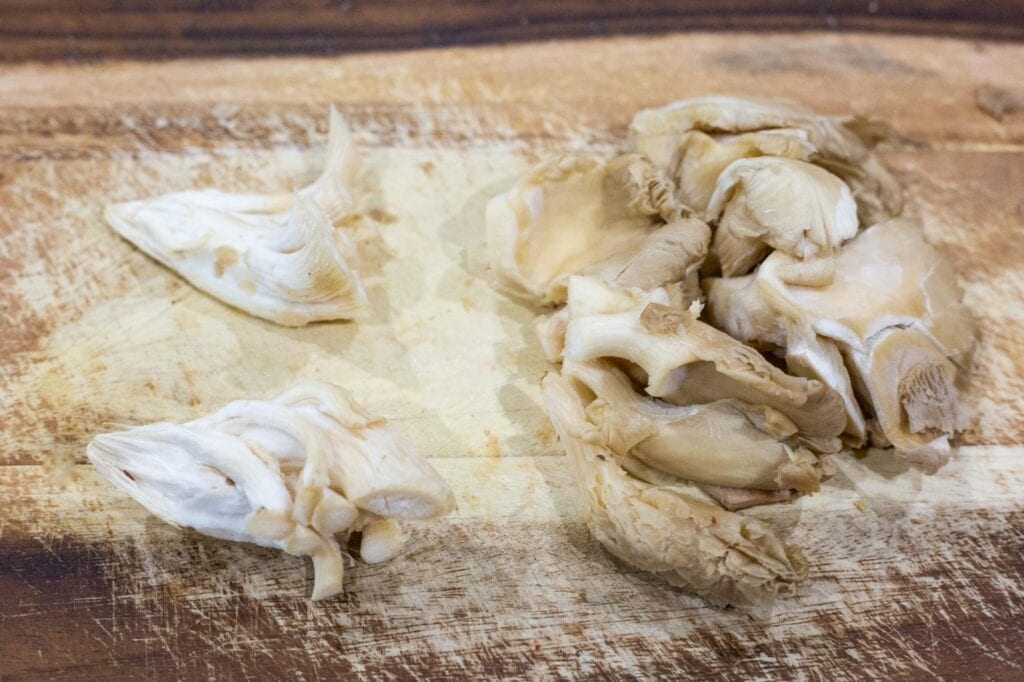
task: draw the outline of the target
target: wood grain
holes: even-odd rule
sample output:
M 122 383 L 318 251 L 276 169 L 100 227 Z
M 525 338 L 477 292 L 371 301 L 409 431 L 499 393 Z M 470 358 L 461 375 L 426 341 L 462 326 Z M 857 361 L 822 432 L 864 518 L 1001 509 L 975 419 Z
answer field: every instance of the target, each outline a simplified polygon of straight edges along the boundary
M 533 2 L 478 2 L 466 0 L 385 1 L 369 2 L 325 0 L 190 0 L 183 2 L 132 0 L 6 0 L 0 7 L 0 60 L 52 59 L 143 58 L 254 54 L 316 54 L 622 34 L 704 30 L 849 30 L 950 35 L 961 37 L 1024 39 L 1024 16 L 1017 0 L 988 0 L 981 2 L 930 0 L 830 0 L 723 0 L 633 0 L 613 3 L 588 0 Z
M 1015 238 L 1024 227 L 1024 116 L 995 121 L 975 108 L 973 90 L 985 81 L 1007 88 L 1024 80 L 1024 46 L 945 39 L 846 35 L 695 34 L 683 36 L 343 57 L 0 67 L 0 462 L 0 675 L 5 679 L 151 677 L 428 677 L 441 675 L 810 677 L 814 679 L 1020 677 L 1024 592 L 1024 366 L 1018 340 L 1024 335 L 1024 255 Z M 894 123 L 899 135 L 884 146 L 884 157 L 907 187 L 908 210 L 922 218 L 930 238 L 956 262 L 981 329 L 966 394 L 979 417 L 950 466 L 925 478 L 885 453 L 841 460 L 840 472 L 816 497 L 755 511 L 808 551 L 813 576 L 800 595 L 759 619 L 715 609 L 616 562 L 589 539 L 562 455 L 539 405 L 537 381 L 546 368 L 531 332 L 532 312 L 492 292 L 483 264 L 482 205 L 540 155 L 581 145 L 612 149 L 634 110 L 645 106 L 714 90 L 792 97 L 827 112 L 866 111 Z M 343 382 L 426 453 L 453 484 L 461 508 L 446 522 L 415 527 L 407 553 L 387 565 L 353 565 L 343 599 L 309 603 L 310 568 L 299 559 L 200 537 L 163 525 L 98 479 L 81 455 L 90 436 L 113 425 L 190 418 L 237 397 L 272 394 L 301 374 Z M 291 331 L 238 314 L 194 290 L 114 236 L 100 218 L 107 202 L 209 184 L 231 189 L 278 189 L 302 185 L 322 162 L 326 107 L 335 103 L 353 123 L 364 154 L 362 222 L 356 229 L 374 313 L 366 324 L 323 324 Z

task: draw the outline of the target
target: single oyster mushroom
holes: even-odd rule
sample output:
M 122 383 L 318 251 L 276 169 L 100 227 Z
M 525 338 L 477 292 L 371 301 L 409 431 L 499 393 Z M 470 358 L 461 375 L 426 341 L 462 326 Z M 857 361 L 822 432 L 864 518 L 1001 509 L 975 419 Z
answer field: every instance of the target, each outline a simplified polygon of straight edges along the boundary
M 621 287 L 649 290 L 665 286 L 674 305 L 684 308 L 700 297 L 699 270 L 707 255 L 711 237 L 711 230 L 703 221 L 689 218 L 675 221 L 652 232 L 624 262 L 598 273 L 602 280 Z
M 834 340 L 816 334 L 811 325 L 801 323 L 799 311 L 786 306 L 778 310 L 768 302 L 772 299 L 762 295 L 760 284 L 780 275 L 775 271 L 777 263 L 785 259 L 788 264 L 791 259 L 773 255 L 761 265 L 757 273 L 743 277 L 705 279 L 704 284 L 708 293 L 707 306 L 707 317 L 710 323 L 740 341 L 762 350 L 783 351 L 788 371 L 794 375 L 816 380 L 829 386 L 841 396 L 848 421 L 843 431 L 843 438 L 849 446 L 856 447 L 863 445 L 868 435 L 867 422 L 858 402 L 840 350 Z M 791 313 L 792 319 L 785 317 Z
M 213 189 L 173 193 L 150 199 L 109 205 L 104 216 L 113 229 L 152 258 L 171 269 L 208 294 L 251 315 L 291 327 L 323 320 L 352 319 L 364 308 L 367 299 L 361 281 L 345 259 L 355 249 L 343 232 L 334 229 L 332 222 L 354 210 L 350 189 L 356 168 L 355 151 L 347 125 L 335 109 L 331 110 L 327 165 L 317 181 L 295 194 L 232 194 Z
M 814 157 L 815 150 L 808 140 L 805 131 L 798 129 L 769 129 L 764 131 L 736 134 L 710 134 L 697 130 L 684 133 L 676 151 L 668 164 L 667 172 L 670 177 L 675 178 L 677 195 L 683 203 L 706 221 L 710 219 L 706 213 L 720 175 L 735 161 L 746 158 L 765 156 L 787 158 L 807 161 Z
M 710 228 L 704 223 L 695 219 L 682 219 L 666 225 L 650 233 L 633 254 L 625 257 L 618 263 L 605 267 L 595 274 L 601 280 L 622 287 L 645 290 L 664 288 L 671 305 L 685 309 L 701 296 L 698 272 L 706 256 L 711 235 Z M 537 336 L 545 356 L 551 362 L 560 362 L 568 320 L 568 310 L 563 308 L 539 317 L 536 323 Z
M 657 167 L 674 174 L 683 155 L 679 148 L 686 144 L 688 133 L 699 131 L 712 136 L 799 130 L 806 136 L 807 145 L 785 146 L 769 155 L 810 161 L 835 174 L 848 185 L 857 204 L 860 223 L 870 225 L 897 216 L 902 210 L 902 194 L 899 184 L 870 151 L 865 143 L 873 143 L 870 126 L 857 117 L 835 117 L 823 116 L 792 102 L 759 98 L 711 95 L 683 100 L 662 107 L 640 111 L 634 116 L 629 133 L 634 149 L 650 158 Z M 744 157 L 764 155 L 760 153 L 745 153 Z
M 849 189 L 840 179 L 815 165 L 796 160 L 772 157 L 735 160 L 720 176 L 706 211 L 709 220 L 718 222 L 712 246 L 712 255 L 725 277 L 746 274 L 773 249 L 780 250 L 801 260 L 830 259 L 844 242 L 856 235 L 858 227 L 857 208 Z
M 402 534 L 397 520 L 436 518 L 454 509 L 454 498 L 449 488 L 426 461 L 387 431 L 382 420 L 368 417 L 344 391 L 331 384 L 303 381 L 270 401 L 233 401 L 214 414 L 183 424 L 160 423 L 94 437 L 86 452 L 99 473 L 164 521 L 222 539 L 249 542 L 313 558 L 315 574 L 313 599 L 324 599 L 341 591 L 344 563 L 336 536 L 361 531 L 369 562 L 393 557 L 401 548 Z
M 763 522 L 725 511 L 693 485 L 658 486 L 629 475 L 616 460 L 615 453 L 607 447 L 600 432 L 587 420 L 581 388 L 555 373 L 550 373 L 541 381 L 545 408 L 575 470 L 576 481 L 588 507 L 587 525 L 595 539 L 617 558 L 717 603 L 744 606 L 770 605 L 777 595 L 793 593 L 796 584 L 806 578 L 807 564 L 799 550 L 782 544 Z
M 633 154 L 618 157 L 606 162 L 595 155 L 569 154 L 540 163 L 518 181 L 510 191 L 494 198 L 488 203 L 486 214 L 487 236 L 490 261 L 501 284 L 512 293 L 536 304 L 557 304 L 565 301 L 565 284 L 569 276 L 590 270 L 622 268 L 628 264 L 622 261 L 642 247 L 649 235 L 663 225 L 681 218 L 683 209 L 676 201 L 666 178 L 641 156 Z
M 807 449 L 790 441 L 798 429 L 788 418 L 771 408 L 725 399 L 698 405 L 678 406 L 638 394 L 626 374 L 605 359 L 583 363 L 566 363 L 561 374 L 586 386 L 596 398 L 584 407 L 588 419 L 599 431 L 608 447 L 621 457 L 630 455 L 647 465 L 681 479 L 723 488 L 741 488 L 771 491 L 796 489 L 807 492 L 818 491 L 820 479 L 817 458 Z
M 787 375 L 750 348 L 699 320 L 697 307 L 682 311 L 668 306 L 668 296 L 663 288 L 647 293 L 617 289 L 591 278 L 573 276 L 569 285 L 569 318 L 563 354 L 566 361 L 579 362 L 602 358 L 621 359 L 637 365 L 647 376 L 647 393 L 678 405 L 702 404 L 728 398 L 773 408 L 791 420 L 803 437 L 832 439 L 842 432 L 846 419 L 841 397 L 821 382 Z
M 803 355 L 802 362 L 846 397 L 858 393 L 863 407 L 877 419 L 886 439 L 904 455 L 930 472 L 948 459 L 949 437 L 967 426 L 966 412 L 957 397 L 956 368 L 965 363 L 973 341 L 973 325 L 950 263 L 925 241 L 919 225 L 905 218 L 874 225 L 846 245 L 836 259 L 834 279 L 828 286 L 806 286 L 788 281 L 787 273 L 794 260 L 783 253 L 772 254 L 754 275 L 736 280 L 708 280 L 709 319 L 738 339 L 764 342 Z M 840 351 L 846 366 L 837 363 L 836 348 Z

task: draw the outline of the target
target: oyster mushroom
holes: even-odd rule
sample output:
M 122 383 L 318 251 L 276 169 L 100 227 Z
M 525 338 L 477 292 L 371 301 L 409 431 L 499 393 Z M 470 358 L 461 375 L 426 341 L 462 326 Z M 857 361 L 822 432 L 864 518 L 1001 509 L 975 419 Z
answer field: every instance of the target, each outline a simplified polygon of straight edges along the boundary
M 711 230 L 705 223 L 696 219 L 688 218 L 675 221 L 652 232 L 627 259 L 624 264 L 604 271 L 600 275 L 603 280 L 621 287 L 650 290 L 664 286 L 669 291 L 673 304 L 683 308 L 688 306 L 701 295 L 698 272 L 706 257 L 711 239 Z
M 772 271 L 783 256 L 772 256 L 761 266 L 756 275 L 730 278 L 707 278 L 704 283 L 708 293 L 707 316 L 710 323 L 742 342 L 763 350 L 783 351 L 787 369 L 792 374 L 819 381 L 829 386 L 841 396 L 848 421 L 842 433 L 847 445 L 854 447 L 862 446 L 867 437 L 867 422 L 858 402 L 840 350 L 833 340 L 819 335 L 808 324 L 801 324 L 799 312 L 785 306 L 779 310 L 768 303 L 770 299 L 761 294 L 760 283 L 773 279 Z M 792 313 L 792 319 L 786 317 L 786 313 Z
M 584 408 L 588 419 L 599 431 L 608 447 L 620 457 L 630 455 L 647 465 L 681 479 L 722 488 L 744 488 L 768 491 L 795 489 L 809 493 L 818 490 L 820 479 L 816 457 L 803 446 L 787 441 L 798 432 L 796 426 L 785 416 L 771 408 L 725 399 L 697 405 L 678 406 L 638 394 L 629 378 L 609 361 L 600 360 L 584 363 L 567 363 L 562 370 L 563 375 L 587 387 L 596 398 Z
M 807 161 L 814 156 L 815 150 L 808 140 L 805 131 L 798 129 L 770 129 L 762 131 L 736 134 L 709 134 L 699 130 L 684 133 L 672 158 L 667 164 L 667 174 L 676 179 L 676 191 L 681 201 L 705 220 L 709 220 L 706 212 L 719 177 L 726 168 L 735 161 L 746 158 L 764 156 L 788 158 Z
M 164 521 L 222 539 L 254 543 L 314 559 L 314 600 L 335 595 L 342 590 L 343 558 L 336 536 L 363 530 L 363 552 L 369 561 L 380 561 L 398 554 L 403 538 L 398 520 L 437 518 L 454 509 L 454 498 L 449 488 L 425 460 L 385 429 L 383 420 L 369 417 L 337 386 L 319 382 L 301 382 L 270 401 L 233 401 L 214 414 L 183 424 L 158 423 L 121 432 L 97 435 L 87 447 L 87 455 L 100 474 Z
M 537 164 L 509 192 L 490 199 L 486 213 L 487 238 L 490 261 L 501 284 L 512 293 L 537 304 L 558 304 L 565 300 L 565 284 L 569 276 L 594 269 L 626 268 L 628 257 L 642 247 L 649 235 L 663 225 L 681 218 L 683 209 L 676 201 L 668 180 L 641 155 L 625 155 L 603 162 L 597 155 L 569 154 Z
M 780 252 L 772 254 L 753 276 L 734 279 L 707 280 L 709 320 L 738 339 L 778 347 L 799 360 L 790 369 L 825 381 L 844 396 L 850 421 L 847 430 L 862 438 L 868 427 L 853 398 L 857 392 L 867 412 L 876 418 L 884 436 L 898 451 L 927 470 L 934 470 L 948 458 L 948 438 L 966 426 L 966 414 L 959 402 L 956 381 L 957 366 L 965 363 L 973 340 L 973 324 L 949 261 L 925 241 L 919 225 L 905 218 L 874 225 L 846 245 L 836 259 L 833 282 L 825 286 L 806 286 L 788 278 L 794 259 Z
M 355 152 L 348 127 L 335 109 L 331 110 L 327 165 L 319 178 L 310 186 L 294 194 L 232 194 L 213 189 L 173 193 L 150 199 L 109 205 L 104 216 L 114 230 L 152 258 L 171 269 L 208 294 L 251 315 L 289 326 L 299 326 L 316 321 L 354 318 L 367 303 L 363 285 L 346 260 L 355 249 L 343 232 L 334 229 L 332 222 L 354 210 L 350 189 L 356 167 Z
M 680 182 L 682 177 L 678 173 L 681 160 L 693 152 L 680 149 L 693 142 L 686 137 L 693 131 L 700 131 L 714 138 L 729 135 L 800 130 L 806 137 L 806 146 L 791 136 L 784 140 L 774 140 L 775 151 L 763 151 L 749 141 L 725 155 L 740 154 L 744 157 L 769 155 L 810 161 L 835 174 L 848 185 L 857 204 L 860 223 L 869 225 L 898 215 L 902 208 L 902 194 L 898 183 L 871 152 L 865 142 L 874 142 L 864 132 L 869 129 L 860 118 L 852 117 L 827 117 L 792 102 L 758 98 L 712 95 L 679 101 L 660 108 L 642 110 L 634 116 L 629 133 L 633 147 Z M 700 163 L 691 157 L 689 164 Z M 713 172 L 714 164 L 707 172 Z
M 748 273 L 772 249 L 780 250 L 802 260 L 831 258 L 843 242 L 853 237 L 858 229 L 857 208 L 848 188 L 840 179 L 815 165 L 796 160 L 772 157 L 736 160 L 720 175 L 706 212 L 707 218 L 718 223 L 712 247 L 712 255 L 726 277 Z
M 555 373 L 549 373 L 542 381 L 544 405 L 573 466 L 578 486 L 588 508 L 587 525 L 595 539 L 616 557 L 643 570 L 655 573 L 674 585 L 683 587 L 716 603 L 744 606 L 769 605 L 777 595 L 792 593 L 796 585 L 806 577 L 806 562 L 797 548 L 783 545 L 763 522 L 723 510 L 693 485 L 653 485 L 626 473 L 598 430 L 586 419 L 584 389 Z
M 602 358 L 621 359 L 637 365 L 647 376 L 647 393 L 678 405 L 703 404 L 727 398 L 770 407 L 786 416 L 804 437 L 832 439 L 842 432 L 846 419 L 841 397 L 820 381 L 787 375 L 750 348 L 699 320 L 696 306 L 682 311 L 668 306 L 668 296 L 663 288 L 647 293 L 618 289 L 587 277 L 573 277 L 569 282 L 568 323 L 563 354 L 566 361 L 579 362 Z
M 618 462 L 627 473 L 643 481 L 657 486 L 694 486 L 712 500 L 729 511 L 736 511 L 756 506 L 788 502 L 797 497 L 801 493 L 794 489 L 762 490 L 750 488 L 736 488 L 703 483 L 692 483 L 649 465 L 632 454 L 618 456 Z M 829 466 L 829 476 L 833 472 Z

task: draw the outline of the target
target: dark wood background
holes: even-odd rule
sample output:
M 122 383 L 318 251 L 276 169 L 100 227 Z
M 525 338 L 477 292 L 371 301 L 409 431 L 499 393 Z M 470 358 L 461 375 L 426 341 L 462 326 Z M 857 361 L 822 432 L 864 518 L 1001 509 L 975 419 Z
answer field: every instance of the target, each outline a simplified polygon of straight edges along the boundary
M 393 0 L 0 0 L 0 61 L 45 60 L 91 60 L 103 58 L 157 59 L 170 57 L 255 54 L 314 54 L 488 43 L 583 36 L 699 30 L 849 30 L 911 34 L 939 34 L 991 39 L 1024 40 L 1024 2 L 1017 0 L 712 0 L 602 2 L 597 0 L 535 1 Z

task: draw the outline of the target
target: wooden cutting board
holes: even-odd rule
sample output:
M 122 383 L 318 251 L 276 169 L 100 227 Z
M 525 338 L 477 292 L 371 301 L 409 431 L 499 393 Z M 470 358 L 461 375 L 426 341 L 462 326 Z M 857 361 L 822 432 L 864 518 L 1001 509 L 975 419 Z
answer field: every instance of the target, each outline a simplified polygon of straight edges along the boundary
M 761 35 L 719 33 L 343 57 L 0 67 L 0 677 L 284 677 L 492 675 L 704 675 L 831 678 L 1020 677 L 1024 621 L 1024 304 L 1024 114 L 997 121 L 976 108 L 975 87 L 1024 85 L 1024 45 L 946 39 L 817 34 Z M 491 291 L 483 257 L 483 205 L 534 161 L 560 149 L 615 146 L 634 110 L 712 91 L 788 97 L 830 113 L 855 111 L 879 116 L 898 130 L 883 156 L 905 184 L 908 207 L 959 269 L 981 329 L 967 397 L 979 417 L 950 464 L 935 476 L 924 477 L 887 453 L 846 459 L 821 493 L 793 504 L 754 510 L 809 555 L 811 576 L 798 597 L 781 601 L 764 620 L 714 608 L 614 560 L 589 538 L 565 460 L 540 407 L 538 382 L 546 367 L 532 333 L 533 312 Z M 309 563 L 273 551 L 212 540 L 162 524 L 95 475 L 82 454 L 91 435 L 121 425 L 193 418 L 236 398 L 268 396 L 303 375 L 340 382 L 427 454 L 456 491 L 460 509 L 444 522 L 415 527 L 404 555 L 384 565 L 353 564 L 341 599 L 313 604 Z M 343 110 L 365 152 L 361 235 L 372 313 L 368 322 L 287 329 L 244 316 L 203 295 L 114 235 L 100 217 L 107 202 L 205 186 L 268 191 L 301 186 L 322 164 L 328 104 Z

